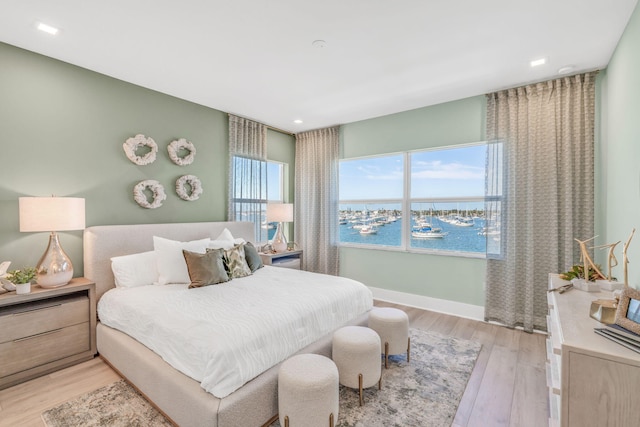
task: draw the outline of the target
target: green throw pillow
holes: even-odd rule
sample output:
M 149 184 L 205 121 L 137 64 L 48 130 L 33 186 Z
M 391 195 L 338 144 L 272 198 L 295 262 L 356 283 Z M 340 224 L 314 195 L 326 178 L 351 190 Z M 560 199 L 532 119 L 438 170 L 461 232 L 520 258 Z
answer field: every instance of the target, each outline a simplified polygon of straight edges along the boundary
M 183 254 L 186 262 L 191 282 L 188 288 L 193 288 L 217 284 L 226 282 L 230 280 L 224 265 L 223 258 L 224 251 L 220 249 L 207 249 L 204 254 L 183 250 Z
M 254 272 L 258 269 L 264 266 L 261 258 L 257 250 L 251 242 L 247 242 L 244 247 L 246 261 L 248 265 L 252 272 Z

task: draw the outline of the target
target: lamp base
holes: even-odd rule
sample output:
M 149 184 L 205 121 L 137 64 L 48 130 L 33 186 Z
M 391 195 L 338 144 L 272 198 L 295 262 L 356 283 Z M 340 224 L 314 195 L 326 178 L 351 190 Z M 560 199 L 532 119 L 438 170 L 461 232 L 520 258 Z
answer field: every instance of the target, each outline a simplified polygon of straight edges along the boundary
M 73 276 L 73 267 L 70 259 L 62 248 L 59 242 L 58 236 L 55 232 L 51 232 L 48 247 L 40 259 L 36 267 L 37 275 L 37 284 L 43 288 L 54 288 L 67 285 Z
M 287 251 L 287 242 L 282 230 L 283 226 L 282 222 L 279 222 L 277 226 L 276 232 L 272 240 L 272 249 L 276 252 L 281 253 Z

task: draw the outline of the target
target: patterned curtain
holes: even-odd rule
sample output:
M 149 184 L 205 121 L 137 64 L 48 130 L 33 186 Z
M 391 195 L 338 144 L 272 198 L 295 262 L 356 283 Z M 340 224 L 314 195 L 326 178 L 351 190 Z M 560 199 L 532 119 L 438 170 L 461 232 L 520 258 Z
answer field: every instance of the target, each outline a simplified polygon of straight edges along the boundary
M 265 220 L 265 215 L 267 199 L 267 145 L 266 141 L 267 135 L 267 127 L 262 124 L 243 118 L 229 114 L 229 187 L 228 220 L 233 221 L 249 221 L 255 223 L 255 234 L 257 242 L 266 241 L 266 235 L 261 227 L 261 223 Z
M 595 73 L 588 73 L 494 93 L 487 95 L 487 141 L 502 143 L 504 174 L 499 180 L 488 177 L 488 192 L 495 192 L 495 182 L 503 182 L 501 208 L 501 255 L 487 260 L 485 319 L 502 323 L 510 327 L 522 326 L 525 331 L 546 330 L 546 326 L 548 274 L 564 271 L 579 260 L 579 248 L 574 238 L 584 240 L 594 236 L 594 153 Z M 488 168 L 489 173 L 500 168 Z
M 303 269 L 314 272 L 337 275 L 339 270 L 338 253 L 338 183 L 339 127 L 334 127 L 296 134 L 295 179 L 296 183 L 295 198 L 296 203 L 294 229 L 297 242 L 304 251 Z

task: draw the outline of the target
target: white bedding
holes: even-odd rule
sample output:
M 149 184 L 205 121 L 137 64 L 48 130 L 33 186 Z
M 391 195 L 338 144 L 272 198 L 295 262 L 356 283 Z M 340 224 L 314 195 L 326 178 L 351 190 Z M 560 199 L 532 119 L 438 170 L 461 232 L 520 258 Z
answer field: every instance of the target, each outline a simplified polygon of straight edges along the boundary
M 99 321 L 108 326 L 123 331 L 154 351 L 175 368 L 199 382 L 205 390 L 220 398 L 227 396 L 247 382 L 292 354 L 352 319 L 370 310 L 372 306 L 372 294 L 366 286 L 350 279 L 311 273 L 297 270 L 265 266 L 246 278 L 235 279 L 223 284 L 190 289 L 186 285 L 153 285 L 130 288 L 114 288 L 105 293 L 98 303 Z

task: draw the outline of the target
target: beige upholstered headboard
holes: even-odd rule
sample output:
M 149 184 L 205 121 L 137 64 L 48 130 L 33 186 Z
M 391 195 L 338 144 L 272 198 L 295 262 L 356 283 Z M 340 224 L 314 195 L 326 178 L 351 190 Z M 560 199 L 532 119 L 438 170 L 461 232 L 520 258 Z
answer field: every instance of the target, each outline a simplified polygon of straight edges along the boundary
M 133 254 L 153 250 L 153 236 L 157 236 L 180 241 L 187 241 L 209 237 L 215 239 L 226 227 L 235 238 L 241 238 L 254 243 L 254 224 L 249 222 L 201 222 L 199 223 L 143 224 L 133 225 L 118 225 L 96 226 L 86 228 L 84 232 L 84 276 L 96 283 L 96 293 L 98 299 L 108 290 L 114 287 L 114 279 L 111 267 L 111 257 Z

